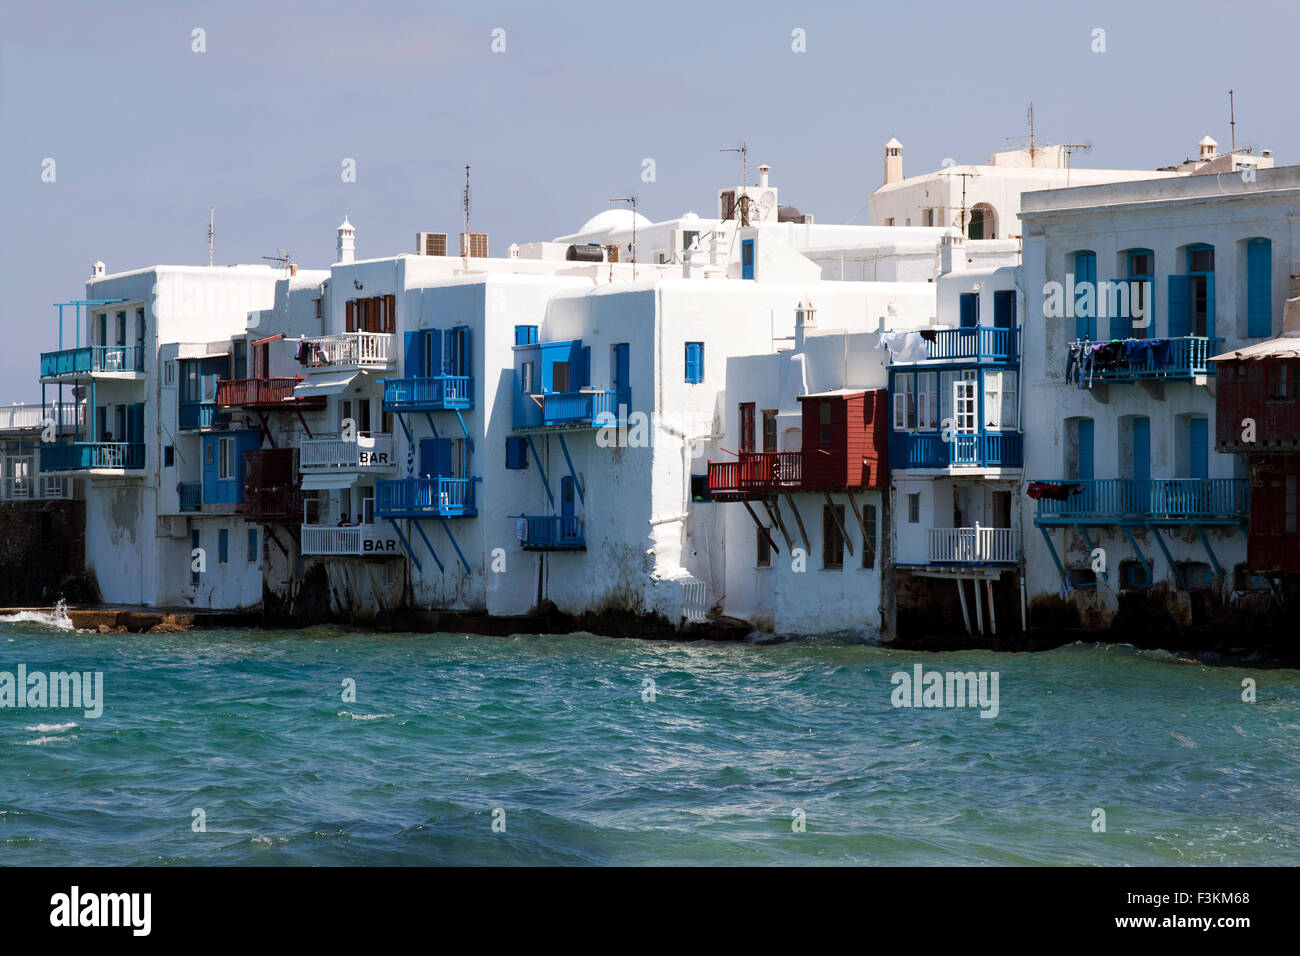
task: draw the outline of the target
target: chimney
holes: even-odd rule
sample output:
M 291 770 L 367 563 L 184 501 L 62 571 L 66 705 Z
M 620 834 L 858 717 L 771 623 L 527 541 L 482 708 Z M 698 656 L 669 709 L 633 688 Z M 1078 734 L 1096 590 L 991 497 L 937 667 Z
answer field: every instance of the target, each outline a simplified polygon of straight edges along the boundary
M 758 168 L 760 178 L 759 183 L 760 187 L 765 188 L 769 186 L 769 181 L 770 165 L 760 165 Z
M 939 275 L 945 275 L 957 271 L 962 271 L 966 264 L 966 254 L 964 246 L 964 237 L 957 235 L 944 235 L 940 241 L 940 264 Z
M 901 153 L 902 145 L 896 138 L 892 138 L 885 146 L 884 184 L 888 185 L 902 180 L 903 176 Z
M 106 266 L 102 261 L 96 260 L 92 266 L 92 278 L 98 278 L 103 277 L 106 273 Z
M 1207 135 L 1198 142 L 1199 151 L 1198 158 L 1203 161 L 1213 159 L 1217 153 L 1217 142 Z
M 337 229 L 337 263 L 341 264 L 354 262 L 355 256 L 355 230 L 345 215 L 345 220 Z

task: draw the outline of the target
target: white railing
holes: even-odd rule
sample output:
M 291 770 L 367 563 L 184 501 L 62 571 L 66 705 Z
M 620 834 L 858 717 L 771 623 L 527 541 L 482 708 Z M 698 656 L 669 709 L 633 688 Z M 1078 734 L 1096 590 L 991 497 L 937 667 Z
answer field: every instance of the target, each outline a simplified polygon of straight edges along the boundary
M 346 332 L 326 336 L 312 337 L 304 339 L 307 349 L 307 364 L 316 367 L 337 365 L 384 366 L 394 365 L 394 333 Z
M 0 430 L 39 429 L 48 421 L 65 426 L 85 425 L 85 406 L 66 404 L 60 407 L 56 405 L 46 406 L 34 404 L 18 404 L 9 406 L 0 406 Z
M 684 596 L 683 613 L 685 620 L 690 623 L 702 623 L 708 618 L 707 583 L 692 576 L 685 578 L 681 581 Z
M 350 440 L 335 437 L 303 440 L 300 446 L 300 470 L 307 471 L 326 469 L 349 469 L 382 470 L 392 468 L 394 464 L 392 435 L 382 435 L 359 436 Z
M 1016 529 L 1006 528 L 984 528 L 978 526 L 966 528 L 942 528 L 929 530 L 929 562 L 934 563 L 1014 563 L 1018 560 L 1019 548 L 1018 533 Z
M 0 497 L 4 500 L 33 500 L 66 499 L 73 497 L 73 488 L 72 479 L 46 476 L 34 476 L 28 471 L 7 470 L 0 484 Z
M 361 539 L 363 530 L 360 526 L 348 527 L 315 526 L 303 525 L 301 529 L 302 541 L 301 548 L 303 555 L 358 555 L 362 553 Z

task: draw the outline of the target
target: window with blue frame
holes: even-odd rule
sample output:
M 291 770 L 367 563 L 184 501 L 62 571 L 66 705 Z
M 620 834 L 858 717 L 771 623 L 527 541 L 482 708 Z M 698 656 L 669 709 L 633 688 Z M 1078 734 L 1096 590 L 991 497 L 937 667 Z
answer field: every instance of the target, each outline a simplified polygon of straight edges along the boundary
M 1015 329 L 1016 303 L 1016 292 L 1012 290 L 995 290 L 994 295 L 994 319 L 993 324 L 995 328 L 1008 329 Z
M 964 328 L 975 328 L 979 323 L 979 294 L 973 292 L 959 294 L 959 327 Z
M 1127 314 L 1111 317 L 1111 338 L 1148 338 L 1153 336 L 1154 318 L 1153 284 L 1155 279 L 1153 250 L 1147 249 L 1130 249 L 1125 252 L 1126 276 L 1128 284 L 1127 298 Z
M 523 345 L 536 344 L 538 341 L 538 326 L 534 325 L 517 325 L 515 328 L 515 345 Z
M 1150 574 L 1146 565 L 1138 561 L 1126 560 L 1120 563 L 1119 573 L 1121 589 L 1146 589 L 1152 586 Z
M 1200 336 L 1213 336 L 1215 324 L 1215 251 L 1213 245 L 1197 244 L 1186 248 L 1186 275 L 1169 275 L 1169 337 Z
M 703 382 L 704 374 L 704 344 L 700 342 L 685 342 L 685 382 L 691 384 L 698 384 Z
M 527 439 L 522 436 L 506 436 L 506 469 L 521 470 L 528 468 L 527 453 Z
M 1075 335 L 1078 340 L 1097 340 L 1098 336 L 1096 298 L 1097 271 L 1096 266 L 1096 252 L 1088 250 L 1074 252 L 1074 270 L 1073 275 L 1074 285 Z
M 754 239 L 742 240 L 741 247 L 741 255 L 742 279 L 754 279 Z
M 1272 290 L 1271 241 L 1264 238 L 1255 238 L 1246 241 L 1247 337 L 1269 337 L 1272 333 Z
M 200 573 L 196 565 L 201 555 L 197 555 L 193 552 L 201 552 L 201 534 L 199 529 L 193 529 L 191 535 L 192 552 L 190 556 L 191 574 L 191 583 L 196 586 L 200 583 Z

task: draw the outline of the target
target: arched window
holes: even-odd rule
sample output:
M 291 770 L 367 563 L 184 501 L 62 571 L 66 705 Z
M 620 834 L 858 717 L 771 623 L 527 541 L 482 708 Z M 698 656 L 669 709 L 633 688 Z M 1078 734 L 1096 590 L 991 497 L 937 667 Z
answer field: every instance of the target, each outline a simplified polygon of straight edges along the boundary
M 986 203 L 977 203 L 970 211 L 967 232 L 968 238 L 974 240 L 997 238 L 997 218 L 996 213 L 992 206 Z

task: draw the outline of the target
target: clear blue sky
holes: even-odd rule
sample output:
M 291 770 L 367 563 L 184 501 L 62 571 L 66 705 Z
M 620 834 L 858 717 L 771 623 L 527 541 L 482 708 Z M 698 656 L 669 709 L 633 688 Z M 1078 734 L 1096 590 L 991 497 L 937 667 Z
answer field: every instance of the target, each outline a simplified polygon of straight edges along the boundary
M 1041 140 L 1094 142 L 1079 166 L 1154 168 L 1183 160 L 1205 132 L 1228 144 L 1227 88 L 1237 89 L 1238 141 L 1271 148 L 1282 165 L 1300 162 L 1294 66 L 1299 15 L 1294 0 L 1231 5 L 1199 2 L 1053 4 L 1040 2 L 868 3 L 398 3 L 6 2 L 0 8 L 0 320 L 0 402 L 39 400 L 38 352 L 56 348 L 54 301 L 80 297 L 95 258 L 115 272 L 157 263 L 205 263 L 208 208 L 217 207 L 217 263 L 254 262 L 287 246 L 302 267 L 326 267 L 334 258 L 335 227 L 346 213 L 355 225 L 361 258 L 413 250 L 415 231 L 460 232 L 463 165 L 474 164 L 474 230 L 491 232 L 493 250 L 574 230 L 616 196 L 634 189 L 650 219 L 711 210 L 716 189 L 739 178 L 739 159 L 718 149 L 749 138 L 752 164 L 769 163 L 783 199 L 827 223 L 847 220 L 881 182 L 883 142 L 895 135 L 905 144 L 905 173 L 932 171 L 946 158 L 977 163 L 1025 132 L 1025 105 L 1033 99 Z M 340 181 L 343 158 L 357 160 L 357 182 Z M 192 29 L 206 30 L 206 53 L 191 52 Z M 56 159 L 56 183 L 40 181 L 44 158 Z M 645 157 L 656 160 L 657 182 L 640 182 Z M 491 52 L 491 31 L 506 30 L 506 53 Z M 1093 54 L 1091 32 L 1106 29 L 1107 52 Z M 806 30 L 806 53 L 791 52 L 793 29 Z

